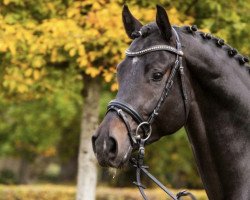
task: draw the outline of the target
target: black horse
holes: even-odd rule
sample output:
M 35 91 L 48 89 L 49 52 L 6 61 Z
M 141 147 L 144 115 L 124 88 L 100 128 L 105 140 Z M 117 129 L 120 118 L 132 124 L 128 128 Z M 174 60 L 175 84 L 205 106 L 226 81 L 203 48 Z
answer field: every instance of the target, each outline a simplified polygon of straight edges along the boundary
M 122 102 L 120 107 L 115 106 L 107 114 L 93 137 L 93 149 L 101 166 L 121 167 L 128 161 L 134 148 L 133 141 L 133 136 L 140 120 L 135 120 L 136 113 L 145 120 L 149 118 L 158 104 L 166 87 L 177 61 L 183 58 L 180 72 L 172 77 L 174 83 L 167 97 L 162 104 L 152 123 L 152 133 L 146 143 L 149 144 L 160 139 L 161 137 L 174 133 L 183 126 L 185 126 L 205 189 L 210 200 L 232 199 L 249 200 L 250 196 L 250 81 L 248 59 L 240 54 L 222 40 L 211 35 L 198 31 L 196 26 L 172 27 L 165 11 L 162 7 L 157 6 L 156 22 L 144 26 L 132 16 L 126 5 L 123 10 L 123 21 L 126 32 L 133 41 L 125 59 L 117 66 L 117 77 L 119 85 L 119 90 L 116 97 L 116 103 Z M 143 52 L 141 50 L 149 49 L 156 46 L 173 47 L 172 51 L 162 49 Z M 182 47 L 176 48 L 178 36 Z M 133 57 L 130 53 L 137 52 Z M 149 128 L 141 126 L 141 128 L 147 129 Z M 122 112 L 123 117 L 119 116 Z

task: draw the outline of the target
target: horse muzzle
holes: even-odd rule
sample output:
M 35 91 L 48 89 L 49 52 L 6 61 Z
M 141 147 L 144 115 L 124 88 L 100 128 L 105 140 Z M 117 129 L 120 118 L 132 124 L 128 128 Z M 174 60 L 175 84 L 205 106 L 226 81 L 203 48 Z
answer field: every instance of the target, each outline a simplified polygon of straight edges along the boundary
M 124 124 L 114 113 L 110 112 L 106 116 L 94 135 L 92 137 L 92 144 L 93 150 L 95 154 L 100 165 L 104 167 L 112 167 L 119 168 L 123 166 L 127 162 L 130 157 L 132 150 L 133 149 L 128 135 L 126 126 Z

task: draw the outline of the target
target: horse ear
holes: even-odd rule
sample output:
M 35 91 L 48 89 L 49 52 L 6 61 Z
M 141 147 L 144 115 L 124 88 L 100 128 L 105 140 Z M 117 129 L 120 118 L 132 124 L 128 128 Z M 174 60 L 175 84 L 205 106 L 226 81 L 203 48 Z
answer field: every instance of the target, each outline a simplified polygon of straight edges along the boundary
M 157 4 L 157 8 L 156 21 L 157 25 L 160 30 L 161 33 L 165 40 L 169 41 L 171 39 L 172 33 L 172 27 L 169 21 L 168 15 L 167 14 L 165 10 L 162 6 L 158 5 Z
M 142 25 L 131 13 L 127 5 L 124 5 L 123 7 L 122 16 L 124 27 L 129 38 L 134 39 L 132 36 L 132 33 L 135 31 L 139 31 L 142 26 Z

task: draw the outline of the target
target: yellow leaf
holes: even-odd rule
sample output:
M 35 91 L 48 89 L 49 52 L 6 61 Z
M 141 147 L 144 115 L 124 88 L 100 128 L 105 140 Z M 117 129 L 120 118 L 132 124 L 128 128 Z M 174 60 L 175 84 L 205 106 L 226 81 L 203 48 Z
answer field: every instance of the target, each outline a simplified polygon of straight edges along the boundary
M 5 28 L 6 32 L 10 33 L 8 34 L 13 33 L 13 35 L 16 31 L 15 26 L 6 26 Z
M 38 80 L 40 78 L 40 74 L 41 75 L 39 70 L 34 70 L 33 76 L 34 78 L 34 80 Z
M 104 79 L 106 82 L 110 82 L 111 81 L 113 77 L 113 73 L 107 72 L 106 72 L 102 75 L 104 76 Z
M 34 79 L 28 78 L 25 80 L 25 83 L 28 85 L 32 85 L 34 81 L 32 80 Z
M 27 21 L 25 24 L 26 27 L 31 29 L 36 27 L 36 23 L 35 22 L 30 20 L 31 21 Z
M 10 91 L 13 91 L 16 87 L 16 82 L 12 80 L 13 81 L 9 81 L 9 85 L 8 83 Z
M 74 48 L 70 50 L 69 55 L 72 57 L 74 57 L 76 53 L 76 48 L 75 50 Z
M 101 72 L 99 70 L 93 67 L 88 67 L 86 70 L 86 74 L 90 75 L 93 79 L 95 77 Z
M 75 46 L 74 45 L 73 43 L 66 43 L 64 46 L 64 50 L 68 51 L 70 49 Z
M 85 50 L 83 46 L 81 46 L 78 48 L 78 52 L 80 56 L 86 55 L 85 54 Z
M 8 5 L 10 2 L 10 0 L 5 0 L 3 1 L 4 5 Z
M 71 8 L 69 9 L 68 9 L 67 13 L 67 17 L 71 18 L 72 17 L 75 15 L 77 15 L 79 13 L 79 9 L 75 8 Z
M 9 42 L 9 46 L 8 46 L 10 51 L 13 57 L 14 56 L 16 55 L 16 48 L 14 43 L 13 42 Z
M 56 48 L 52 50 L 51 55 L 51 62 L 56 62 L 58 57 L 58 52 Z
M 88 62 L 86 58 L 87 57 L 81 57 L 77 59 L 77 60 L 79 64 L 79 66 L 80 68 L 85 67 L 87 66 Z
M 7 46 L 3 40 L 0 40 L 0 52 L 6 52 L 7 48 Z
M 24 70 L 28 68 L 28 67 L 27 63 L 20 63 L 21 68 Z
M 26 77 L 30 77 L 32 74 L 33 70 L 30 68 L 26 70 L 24 74 Z
M 92 6 L 92 9 L 97 10 L 101 8 L 101 5 L 97 2 L 95 1 Z
M 32 66 L 35 68 L 39 68 L 43 66 L 44 62 L 43 58 L 41 57 L 35 57 L 32 62 Z
M 118 90 L 119 88 L 118 83 L 113 83 L 111 86 L 111 91 L 113 91 L 113 92 Z
M 27 86 L 23 84 L 19 84 L 17 90 L 19 91 L 17 92 L 23 93 L 28 91 L 28 87 Z

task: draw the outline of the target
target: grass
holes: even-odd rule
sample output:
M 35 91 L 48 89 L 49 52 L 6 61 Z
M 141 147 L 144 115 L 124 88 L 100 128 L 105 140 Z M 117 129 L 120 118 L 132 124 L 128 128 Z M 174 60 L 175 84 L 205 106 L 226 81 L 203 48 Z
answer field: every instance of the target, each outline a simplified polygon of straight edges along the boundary
M 75 200 L 75 194 L 76 190 L 75 186 L 44 184 L 39 185 L 22 185 L 18 186 L 12 185 L 0 185 L 0 200 Z M 135 188 L 118 188 L 102 187 L 98 187 L 96 194 L 96 200 L 138 200 L 142 199 L 137 189 Z M 157 189 L 147 189 L 146 192 L 150 200 L 168 200 L 165 195 L 161 190 Z M 207 196 L 203 190 L 190 190 L 197 198 L 197 200 L 207 200 Z M 172 192 L 176 193 L 180 190 L 172 190 Z M 182 198 L 187 200 L 190 198 Z

